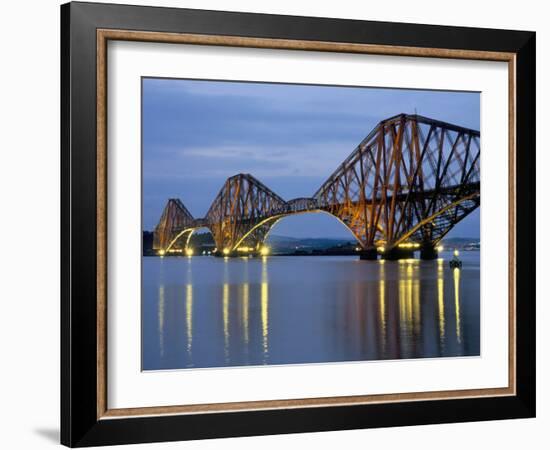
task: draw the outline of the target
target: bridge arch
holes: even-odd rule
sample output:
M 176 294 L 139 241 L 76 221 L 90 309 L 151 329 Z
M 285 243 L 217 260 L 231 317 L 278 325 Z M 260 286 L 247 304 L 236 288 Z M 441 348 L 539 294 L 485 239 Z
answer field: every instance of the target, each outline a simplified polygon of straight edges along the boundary
M 190 240 L 193 233 L 197 228 L 192 227 L 186 228 L 177 233 L 163 250 L 164 253 L 168 253 L 176 248 L 177 243 L 181 238 L 185 237 L 185 245 L 183 245 L 183 251 L 186 251 Z
M 362 245 L 361 240 L 357 235 L 354 230 L 339 217 L 326 210 L 320 209 L 312 209 L 303 211 L 283 213 L 266 219 L 256 225 L 247 232 L 236 244 L 232 251 L 236 250 L 247 238 L 255 232 L 257 228 L 268 225 L 268 230 L 264 233 L 262 241 L 257 244 L 262 245 L 267 239 L 274 226 L 282 220 L 288 217 L 293 217 L 301 215 L 318 214 L 323 214 L 335 219 L 347 229 L 353 238 L 360 246 Z

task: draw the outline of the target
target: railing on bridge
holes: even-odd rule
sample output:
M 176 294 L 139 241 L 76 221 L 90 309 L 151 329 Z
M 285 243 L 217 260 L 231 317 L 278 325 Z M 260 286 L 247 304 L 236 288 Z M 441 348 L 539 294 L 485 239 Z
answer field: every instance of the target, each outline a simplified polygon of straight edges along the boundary
M 285 210 L 287 214 L 291 214 L 305 212 L 310 212 L 315 211 L 320 209 L 317 199 L 305 197 L 297 198 L 291 200 L 286 203 L 286 208 Z

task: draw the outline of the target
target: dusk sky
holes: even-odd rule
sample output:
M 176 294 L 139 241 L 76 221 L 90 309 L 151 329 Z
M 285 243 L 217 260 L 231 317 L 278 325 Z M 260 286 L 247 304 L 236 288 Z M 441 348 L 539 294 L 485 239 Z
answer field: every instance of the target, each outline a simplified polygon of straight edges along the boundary
M 417 114 L 479 130 L 480 126 L 480 94 L 476 93 L 367 88 L 159 79 L 145 78 L 143 84 L 143 228 L 151 231 L 158 221 L 168 198 L 179 197 L 194 217 L 203 217 L 226 179 L 238 173 L 250 173 L 286 200 L 311 196 L 360 142 L 381 120 L 400 113 Z M 273 229 L 272 234 L 299 237 L 352 237 L 351 233 L 335 218 L 323 213 L 294 216 L 283 219 Z M 479 237 L 479 208 L 456 226 L 446 237 Z

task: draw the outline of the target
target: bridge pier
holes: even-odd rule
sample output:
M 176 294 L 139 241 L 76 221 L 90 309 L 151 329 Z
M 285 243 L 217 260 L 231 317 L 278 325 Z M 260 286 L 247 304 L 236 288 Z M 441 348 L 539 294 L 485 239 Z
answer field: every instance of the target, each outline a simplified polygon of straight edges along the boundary
M 258 249 L 252 248 L 248 250 L 217 251 L 213 253 L 214 256 L 232 258 L 236 257 L 240 258 L 245 257 L 258 257 L 269 256 L 270 252 L 269 248 L 264 246 Z
M 410 259 L 414 258 L 414 249 L 394 247 L 382 253 L 381 256 L 382 259 L 391 261 L 403 259 Z
M 212 254 L 217 257 L 231 258 L 244 256 L 243 254 L 239 254 L 239 253 L 235 251 L 227 252 L 218 251 Z
M 420 259 L 423 260 L 433 260 L 438 258 L 438 252 L 435 247 L 435 246 L 428 244 L 427 245 L 423 245 L 420 250 Z
M 359 252 L 360 260 L 377 260 L 378 256 L 378 254 L 376 248 L 372 248 L 374 249 L 370 249 L 362 250 Z

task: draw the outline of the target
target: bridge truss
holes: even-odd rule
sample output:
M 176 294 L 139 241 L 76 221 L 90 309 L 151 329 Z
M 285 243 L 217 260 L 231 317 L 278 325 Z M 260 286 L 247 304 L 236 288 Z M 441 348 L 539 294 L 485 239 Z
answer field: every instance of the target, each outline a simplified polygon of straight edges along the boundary
M 478 131 L 465 128 L 416 115 L 403 114 L 381 121 L 312 196 L 286 201 L 250 174 L 239 174 L 228 178 L 203 219 L 195 219 L 178 199 L 169 199 L 154 233 L 154 248 L 161 252 L 176 248 L 185 248 L 194 229 L 206 226 L 212 233 L 219 253 L 232 254 L 240 249 L 259 251 L 272 226 L 283 217 L 294 214 L 323 211 L 336 217 L 349 228 L 364 251 L 377 249 L 387 251 L 401 247 L 414 247 L 433 249 L 452 228 L 480 205 L 480 135 Z

